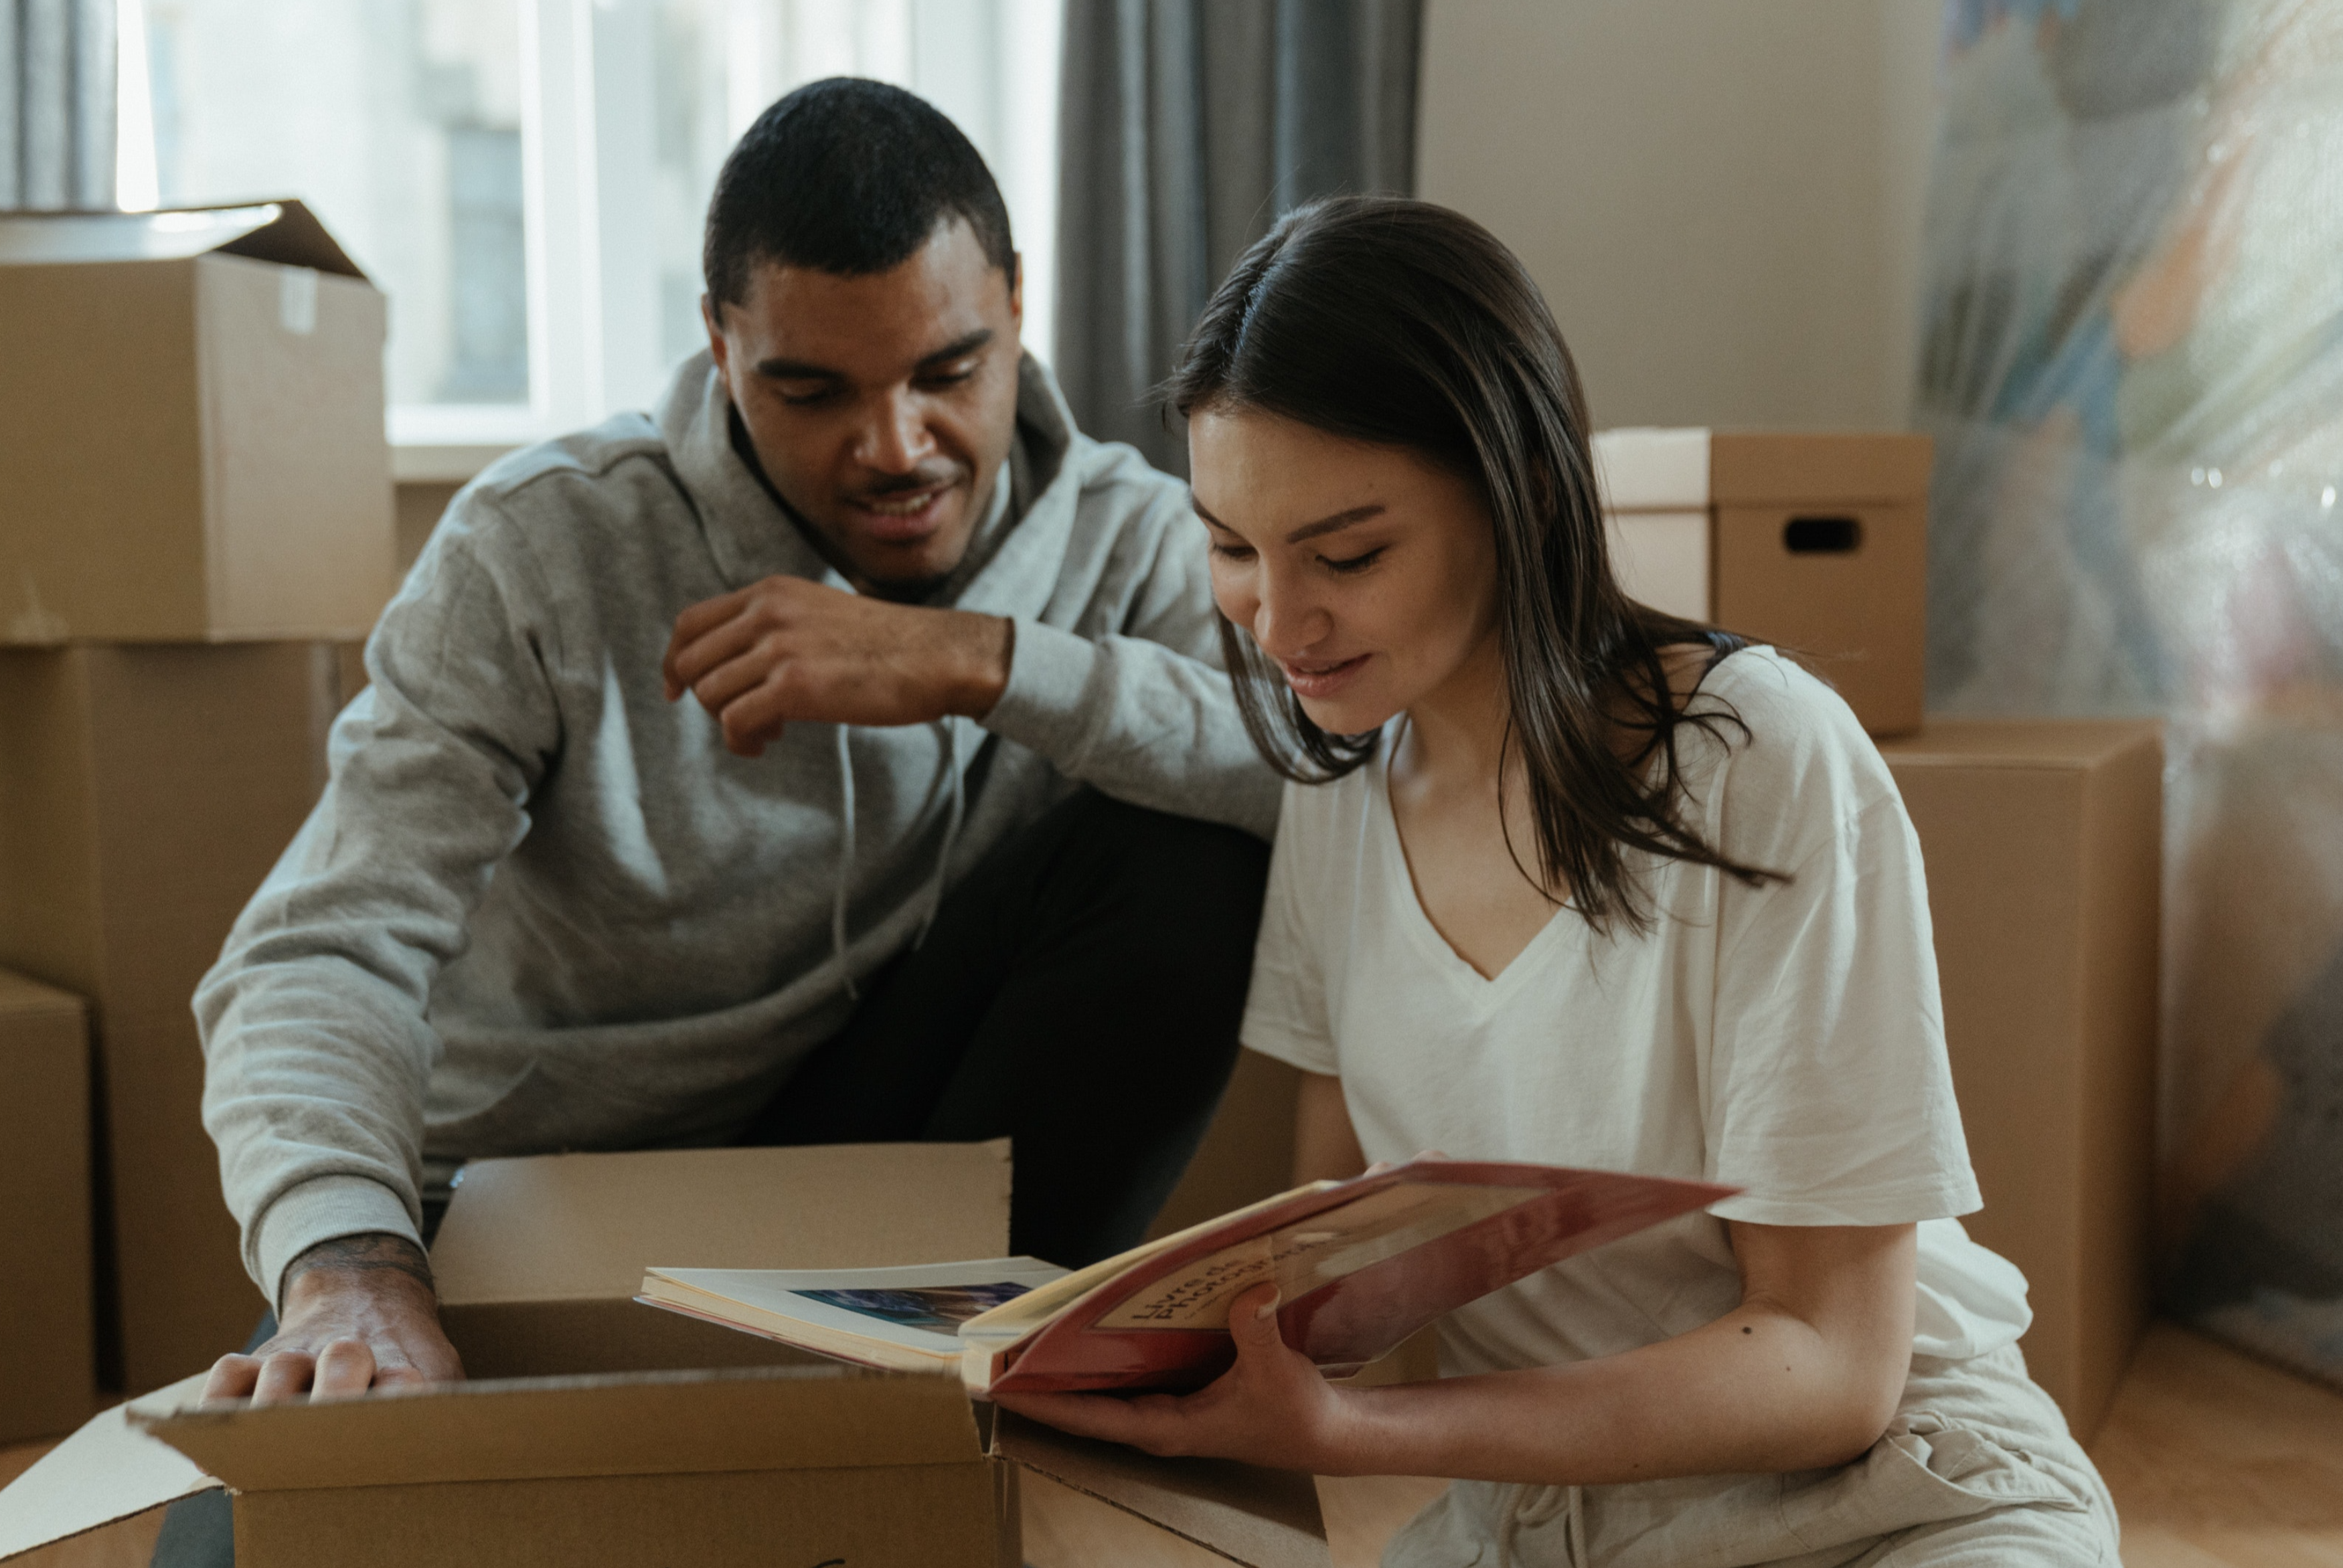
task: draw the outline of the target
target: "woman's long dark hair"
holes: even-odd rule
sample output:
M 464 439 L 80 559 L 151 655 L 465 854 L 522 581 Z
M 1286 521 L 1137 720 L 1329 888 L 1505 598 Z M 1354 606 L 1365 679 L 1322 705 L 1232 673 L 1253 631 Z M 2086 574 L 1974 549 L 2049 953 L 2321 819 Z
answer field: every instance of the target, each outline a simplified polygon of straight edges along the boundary
M 1524 762 L 1535 832 L 1535 886 L 1562 890 L 1592 928 L 1648 930 L 1652 914 L 1624 856 L 1628 849 L 1715 868 L 1754 886 L 1779 877 L 1726 859 L 1683 820 L 1677 734 L 1687 724 L 1712 733 L 1738 717 L 1714 702 L 1696 713 L 1674 695 L 1659 650 L 1669 644 L 1706 643 L 1713 662 L 1743 645 L 1741 639 L 1629 600 L 1614 573 L 1592 466 L 1584 399 L 1570 353 L 1534 283 L 1500 241 L 1469 218 L 1431 204 L 1388 197 L 1342 197 L 1313 203 L 1292 212 L 1242 257 L 1207 307 L 1166 390 L 1178 412 L 1262 410 L 1346 439 L 1413 451 L 1476 484 L 1494 526 L 1499 629 L 1509 704 L 1507 743 Z M 1319 783 L 1354 770 L 1373 755 L 1376 737 L 1333 735 L 1316 727 L 1251 637 L 1223 620 L 1221 635 L 1244 722 L 1261 753 L 1287 779 Z M 1614 742 L 1623 727 L 1644 743 L 1624 759 Z

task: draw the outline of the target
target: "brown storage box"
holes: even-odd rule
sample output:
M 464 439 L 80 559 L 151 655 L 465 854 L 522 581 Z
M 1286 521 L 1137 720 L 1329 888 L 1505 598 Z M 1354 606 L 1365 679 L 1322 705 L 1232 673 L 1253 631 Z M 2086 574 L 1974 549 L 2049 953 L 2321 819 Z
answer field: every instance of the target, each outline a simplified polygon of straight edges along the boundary
M 0 970 L 0 1235 L 9 1249 L 11 1289 L 5 1332 L 0 1332 L 0 1444 L 63 1433 L 81 1424 L 96 1408 L 88 1044 L 85 1004 L 77 997 Z
M 1966 1221 L 1972 1235 L 2020 1266 L 2028 1280 L 2036 1322 L 2023 1342 L 2030 1369 L 2087 1442 L 2103 1419 L 2148 1313 L 2163 759 L 2158 726 L 2146 721 L 1963 720 L 1938 717 L 1918 736 L 1882 745 L 1924 847 L 1952 1070 L 1985 1207 Z
M 1150 1229 L 1151 1238 L 1168 1235 L 1291 1188 L 1299 1070 L 1280 1060 L 1249 1050 L 1242 1051 L 1215 1115 L 1185 1173 Z
M 238 913 L 303 820 L 323 781 L 323 737 L 338 702 L 333 648 L 324 643 L 0 648 L 0 963 L 89 999 L 102 1091 L 101 1231 L 110 1220 L 120 1336 L 120 1371 L 131 1391 L 149 1390 L 194 1372 L 244 1342 L 265 1303 L 242 1271 L 235 1226 L 223 1203 L 216 1151 L 198 1118 L 203 1066 L 189 999 Z
M 54 644 L 72 639 L 202 641 L 363 637 L 392 589 L 395 529 L 384 412 L 385 300 L 297 201 L 185 212 L 0 214 L 0 643 Z
M 197 1412 L 195 1380 L 97 1419 L 0 1495 L 0 1560 L 210 1486 L 205 1470 L 235 1492 L 236 1557 L 247 1568 L 327 1562 L 356 1566 L 436 1562 L 571 1568 L 577 1563 L 850 1564 L 856 1568 L 1013 1568 L 1021 1562 L 1017 1470 L 1029 1466 L 1200 1541 L 1237 1563 L 1325 1565 L 1324 1538 L 1309 1478 L 1235 1466 L 1168 1463 L 1003 1422 L 990 1442 L 956 1379 L 867 1373 L 630 1302 L 647 1265 L 843 1268 L 999 1255 L 1007 1246 L 1010 1174 L 1006 1143 L 689 1151 L 488 1161 L 468 1167 L 434 1252 L 450 1330 L 473 1382 L 322 1405 Z
M 1923 719 L 1926 500 L 1931 447 L 1926 437 L 1897 434 L 1715 433 L 1697 430 L 1610 430 L 1595 437 L 1596 457 L 1618 569 L 1631 596 L 1671 613 L 1711 622 L 1782 648 L 1835 685 L 1871 734 L 1888 737 L 1918 729 Z

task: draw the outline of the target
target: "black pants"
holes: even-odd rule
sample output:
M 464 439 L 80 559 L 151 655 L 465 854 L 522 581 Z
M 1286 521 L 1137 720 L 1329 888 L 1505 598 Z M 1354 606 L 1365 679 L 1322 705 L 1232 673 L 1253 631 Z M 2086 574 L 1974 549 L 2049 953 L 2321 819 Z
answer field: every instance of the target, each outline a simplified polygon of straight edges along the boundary
M 1215 1108 L 1232 1066 L 1266 877 L 1267 847 L 1238 830 L 1153 812 L 1083 790 L 1011 837 L 950 892 L 924 944 L 901 955 L 863 986 L 863 1000 L 842 1030 L 819 1047 L 758 1117 L 741 1141 L 758 1145 L 1014 1140 L 1011 1249 L 1075 1268 L 1135 1244 L 1182 1173 Z M 228 1499 L 213 1492 L 172 1505 L 153 1559 L 156 1568 L 227 1568 L 234 1562 Z M 266 1318 L 248 1351 L 275 1333 Z
M 742 1141 L 753 1144 L 1014 1140 L 1011 1249 L 1074 1268 L 1134 1245 L 1182 1174 L 1216 1105 L 1232 1065 L 1263 890 L 1267 849 L 1246 834 L 1121 804 L 1085 789 L 1029 826 L 980 863 L 949 896 L 926 941 L 874 977 L 850 1022 L 804 1062 Z

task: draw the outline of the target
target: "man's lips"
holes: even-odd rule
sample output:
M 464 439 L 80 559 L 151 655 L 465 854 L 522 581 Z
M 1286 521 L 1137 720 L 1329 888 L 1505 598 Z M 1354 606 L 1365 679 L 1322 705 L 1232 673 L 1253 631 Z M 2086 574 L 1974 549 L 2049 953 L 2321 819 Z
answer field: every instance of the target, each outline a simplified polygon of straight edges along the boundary
M 916 543 L 923 541 L 941 526 L 948 499 L 958 492 L 957 482 L 946 481 L 921 489 L 855 498 L 848 503 L 864 533 L 883 543 Z
M 1370 656 L 1363 654 L 1342 661 L 1307 661 L 1279 659 L 1279 663 L 1291 689 L 1303 698 L 1323 699 L 1334 695 L 1351 681 L 1363 667 Z

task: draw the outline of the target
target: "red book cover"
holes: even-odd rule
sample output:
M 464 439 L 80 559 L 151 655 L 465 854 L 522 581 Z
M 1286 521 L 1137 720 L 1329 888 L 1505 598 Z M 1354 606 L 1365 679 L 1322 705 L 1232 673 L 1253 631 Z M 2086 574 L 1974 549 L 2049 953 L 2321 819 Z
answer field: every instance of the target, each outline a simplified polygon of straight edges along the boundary
M 1534 1164 L 1457 1161 L 1425 1157 L 1346 1181 L 1302 1190 L 1188 1231 L 1085 1289 L 1040 1326 L 1024 1326 L 1041 1302 L 1014 1302 L 961 1325 L 961 1338 L 974 1352 L 966 1369 L 974 1392 L 1181 1391 L 1202 1386 L 1230 1366 L 1235 1352 L 1225 1328 L 1228 1301 L 1262 1281 L 1275 1279 L 1282 1297 L 1278 1314 L 1284 1342 L 1334 1375 L 1358 1369 L 1453 1309 L 1583 1251 L 1734 1195 L 1734 1187 Z M 1001 1330 L 1026 1330 L 1002 1343 Z

